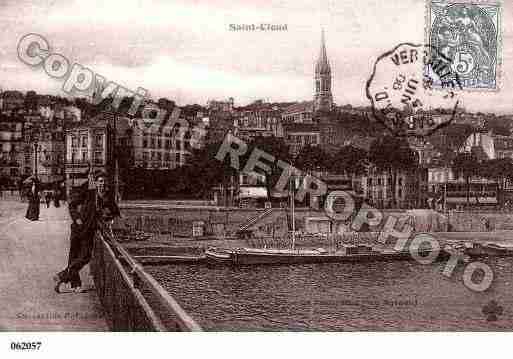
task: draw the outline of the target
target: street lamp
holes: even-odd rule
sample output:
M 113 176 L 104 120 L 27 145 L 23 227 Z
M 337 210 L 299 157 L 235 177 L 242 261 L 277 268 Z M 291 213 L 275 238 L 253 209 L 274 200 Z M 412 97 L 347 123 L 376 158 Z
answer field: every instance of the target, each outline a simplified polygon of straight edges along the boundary
M 37 137 L 32 141 L 34 141 L 33 146 L 34 144 L 34 175 L 37 180 L 38 176 L 38 146 L 38 141 Z
M 34 144 L 35 163 L 35 170 L 34 172 L 36 179 L 38 174 L 37 172 L 38 168 L 37 167 L 38 151 L 38 143 L 37 140 Z
M 448 213 L 447 204 L 447 186 L 449 174 L 449 168 L 446 166 L 445 170 L 446 174 L 445 172 L 444 190 L 444 210 L 447 214 Z
M 291 200 L 290 207 L 291 205 L 291 211 L 292 233 L 292 250 L 296 249 L 295 248 L 296 231 L 295 224 L 295 194 L 297 182 L 295 180 L 300 179 L 297 175 L 293 174 L 290 176 L 289 189 Z
M 74 176 L 74 163 L 75 153 L 72 148 L 71 157 L 71 169 L 70 173 L 71 177 L 72 184 L 71 182 L 72 190 L 75 184 L 74 183 L 75 174 Z

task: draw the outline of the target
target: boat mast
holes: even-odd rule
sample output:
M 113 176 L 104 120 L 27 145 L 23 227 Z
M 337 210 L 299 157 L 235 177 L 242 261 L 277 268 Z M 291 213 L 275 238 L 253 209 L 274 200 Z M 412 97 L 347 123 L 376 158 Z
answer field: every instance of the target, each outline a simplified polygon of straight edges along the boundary
M 295 205 L 294 201 L 295 191 L 295 177 L 291 175 L 291 192 L 290 190 L 291 196 L 291 212 L 292 228 L 292 250 L 296 249 L 295 248 Z

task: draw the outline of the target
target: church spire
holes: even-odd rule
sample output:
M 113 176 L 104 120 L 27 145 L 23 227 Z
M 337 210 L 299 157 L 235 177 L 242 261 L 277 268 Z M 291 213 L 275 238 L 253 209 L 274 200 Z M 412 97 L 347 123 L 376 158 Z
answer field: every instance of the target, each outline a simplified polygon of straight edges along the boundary
M 331 70 L 328 59 L 325 42 L 324 29 L 322 29 L 321 36 L 321 43 L 319 56 L 316 62 L 315 67 L 314 81 L 315 85 L 314 104 L 314 109 L 317 111 L 330 111 L 333 103 L 331 91 Z
M 317 60 L 315 72 L 318 73 L 330 73 L 330 66 L 328 61 L 325 43 L 324 29 L 322 29 L 321 36 L 321 44 L 319 56 L 318 60 Z

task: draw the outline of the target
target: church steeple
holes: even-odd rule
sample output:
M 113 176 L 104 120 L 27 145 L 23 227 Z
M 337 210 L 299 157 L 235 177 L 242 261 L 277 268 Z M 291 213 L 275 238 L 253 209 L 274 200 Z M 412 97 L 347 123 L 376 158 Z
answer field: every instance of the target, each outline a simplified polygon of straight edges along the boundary
M 314 84 L 315 84 L 314 107 L 314 111 L 330 111 L 332 107 L 331 80 L 331 70 L 328 59 L 325 43 L 324 29 L 322 30 L 321 37 L 321 43 L 319 56 L 316 62 L 315 67 Z
M 316 63 L 315 72 L 317 74 L 330 74 L 331 72 L 327 56 L 325 41 L 324 30 L 322 30 L 321 37 L 321 44 L 320 51 L 318 59 Z

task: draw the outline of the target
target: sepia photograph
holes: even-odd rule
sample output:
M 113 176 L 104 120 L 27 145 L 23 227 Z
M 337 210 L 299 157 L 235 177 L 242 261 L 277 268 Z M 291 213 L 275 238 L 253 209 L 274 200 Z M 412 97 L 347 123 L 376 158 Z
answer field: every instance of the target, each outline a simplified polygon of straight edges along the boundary
M 394 332 L 399 339 L 418 333 L 418 345 L 439 341 L 440 333 L 466 332 L 470 349 L 473 336 L 513 331 L 513 2 L 507 0 L 351 0 L 341 1 L 237 0 L 156 0 L 152 1 L 0 0 L 0 332 L 8 358 L 18 352 L 46 353 L 67 338 L 51 336 L 84 333 L 69 350 L 108 338 L 129 344 L 186 342 L 205 356 L 238 342 L 236 353 L 262 350 L 271 350 L 264 344 L 286 334 L 283 345 L 300 345 L 319 346 L 306 332 L 324 341 L 332 333 L 335 345 Z M 165 337 L 153 335 L 111 337 L 112 332 L 167 332 Z M 203 332 L 193 337 L 172 332 Z M 214 338 L 205 332 L 224 333 Z

